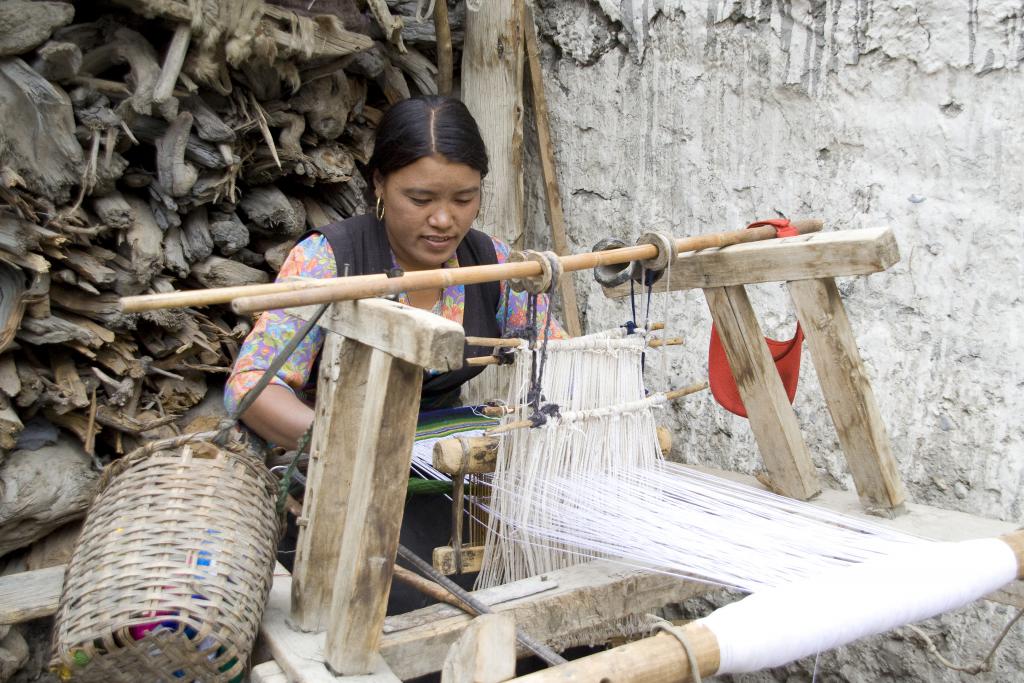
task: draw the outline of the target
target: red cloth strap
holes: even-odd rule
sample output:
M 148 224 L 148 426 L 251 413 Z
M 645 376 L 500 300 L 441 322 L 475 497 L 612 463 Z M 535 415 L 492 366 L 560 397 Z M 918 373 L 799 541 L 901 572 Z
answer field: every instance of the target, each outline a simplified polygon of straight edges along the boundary
M 723 346 L 714 326 L 712 326 L 708 360 L 710 389 L 717 402 L 727 410 L 743 417 L 747 417 L 747 412 L 740 395 Z M 799 376 L 802 343 L 804 335 L 798 323 L 792 340 L 782 341 L 766 338 L 766 342 L 791 404 L 794 400 Z
M 788 219 L 771 219 L 754 222 L 747 226 L 747 229 L 769 225 L 775 228 L 777 238 L 782 237 L 790 237 L 799 235 L 797 228 L 791 224 Z

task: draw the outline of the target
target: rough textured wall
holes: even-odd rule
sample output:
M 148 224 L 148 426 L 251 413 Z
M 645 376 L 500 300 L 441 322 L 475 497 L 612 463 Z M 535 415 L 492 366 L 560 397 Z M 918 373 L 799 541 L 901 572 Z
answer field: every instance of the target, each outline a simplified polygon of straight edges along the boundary
M 608 234 L 632 240 L 644 229 L 668 230 L 677 235 L 739 228 L 754 219 L 778 215 L 822 217 L 831 229 L 892 225 L 903 259 L 888 272 L 839 282 L 912 501 L 1006 519 L 1020 519 L 1024 500 L 1022 297 L 1024 230 L 1024 2 L 912 0 L 661 2 L 649 0 L 536 0 L 560 181 L 573 251 L 585 250 Z M 760 463 L 747 423 L 720 410 L 706 394 L 678 405 L 673 414 L 677 454 L 686 460 L 753 472 Z M 822 658 L 823 680 L 959 680 L 902 641 L 905 635 L 886 636 Z M 824 483 L 833 487 L 852 487 L 808 357 L 795 408 Z M 671 296 L 670 333 L 685 335 L 688 344 L 673 354 L 666 384 L 677 386 L 704 375 L 710 317 L 699 291 Z M 927 624 L 948 656 L 964 659 L 983 653 L 1012 612 L 986 603 Z M 766 334 L 790 336 L 795 319 L 781 284 L 751 287 Z M 620 324 L 628 314 L 625 303 L 605 300 L 588 275 L 578 279 L 589 330 Z M 991 680 L 1023 675 L 1021 635 L 1011 635 Z M 539 177 L 531 187 L 533 244 L 545 243 Z M 813 661 L 743 680 L 805 680 Z M 657 296 L 651 317 L 661 320 L 665 303 Z

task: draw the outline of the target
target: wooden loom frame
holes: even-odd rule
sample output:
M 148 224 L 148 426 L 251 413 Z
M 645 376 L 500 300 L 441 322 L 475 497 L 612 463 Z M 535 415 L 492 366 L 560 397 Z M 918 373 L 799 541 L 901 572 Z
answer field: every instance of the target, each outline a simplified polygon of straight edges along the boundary
M 320 324 L 330 331 L 322 357 L 308 489 L 300 522 L 300 543 L 293 576 L 279 567 L 261 632 L 262 644 L 255 659 L 273 658 L 253 668 L 250 679 L 257 683 L 336 681 L 326 663 L 353 681 L 394 681 L 440 670 L 450 647 L 473 622 L 471 617 L 443 604 L 384 619 L 399 530 L 423 368 L 452 368 L 461 362 L 463 339 L 461 327 L 431 314 L 383 300 L 335 303 Z M 787 281 L 860 498 L 835 490 L 822 492 L 814 503 L 851 515 L 868 510 L 892 517 L 891 525 L 943 540 L 997 535 L 1011 531 L 1016 525 L 906 503 L 888 440 L 833 277 L 884 271 L 899 259 L 895 241 L 888 228 L 808 235 L 684 254 L 673 264 L 669 289 L 703 288 L 746 405 L 767 405 L 766 411 L 751 410 L 750 423 L 774 487 L 794 497 L 807 499 L 821 490 L 743 286 L 755 282 Z M 564 622 L 585 628 L 708 592 L 708 586 L 595 561 L 475 594 L 539 640 L 557 638 Z M 0 579 L 0 623 L 13 623 L 54 613 L 63 575 L 58 567 Z M 1024 607 L 1020 581 L 991 598 Z M 348 489 L 348 498 L 323 494 Z

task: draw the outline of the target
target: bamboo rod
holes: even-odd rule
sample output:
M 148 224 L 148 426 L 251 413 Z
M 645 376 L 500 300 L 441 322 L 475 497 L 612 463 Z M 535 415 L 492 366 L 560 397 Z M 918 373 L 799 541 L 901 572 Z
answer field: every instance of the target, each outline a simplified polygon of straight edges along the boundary
M 680 345 L 684 343 L 683 337 L 670 337 L 672 338 L 660 339 L 653 339 L 646 345 L 651 348 L 658 348 L 662 346 L 671 346 Z
M 360 299 L 458 285 L 477 284 L 499 280 L 531 278 L 542 274 L 541 264 L 533 261 L 407 272 L 404 276 L 373 281 L 351 278 L 319 287 L 266 295 L 246 296 L 235 299 L 232 306 L 236 313 L 250 313 L 259 311 L 311 305 L 328 302 Z M 658 248 L 650 243 L 636 246 L 558 257 L 564 272 L 572 272 L 596 267 L 654 258 L 658 253 Z M 679 239 L 674 242 L 679 253 L 715 247 L 721 247 L 770 239 L 775 237 L 775 228 L 771 226 L 716 233 Z M 823 225 L 820 220 L 793 221 L 793 225 L 801 234 L 819 231 Z
M 665 398 L 669 400 L 675 400 L 691 394 L 700 392 L 708 388 L 709 382 L 705 381 L 692 384 L 682 388 L 664 393 Z M 533 426 L 532 422 L 528 419 L 523 419 L 495 427 L 484 432 L 485 437 L 493 436 L 524 428 L 529 428 Z
M 514 679 L 526 683 L 564 683 L 568 681 L 606 681 L 610 683 L 649 683 L 656 682 L 689 683 L 694 680 L 687 654 L 678 639 L 668 633 L 660 633 L 654 636 L 633 642 Z M 710 677 L 718 670 L 720 662 L 719 644 L 713 632 L 701 623 L 691 623 L 681 627 L 696 659 L 701 677 Z
M 127 313 L 135 313 L 161 309 L 226 304 L 239 297 L 274 294 L 328 286 L 342 280 L 353 281 L 369 281 L 386 279 L 386 275 L 382 273 L 360 276 L 329 278 L 297 278 L 273 283 L 254 285 L 243 285 L 195 290 L 176 291 L 154 294 L 122 297 L 120 301 L 121 311 Z
M 465 339 L 465 345 L 504 348 L 518 348 L 528 340 L 521 338 L 500 338 L 468 336 Z M 674 337 L 667 340 L 657 339 L 652 340 L 648 345 L 654 347 L 665 345 L 677 345 L 683 343 L 682 338 L 678 337 Z M 664 323 L 655 323 L 650 326 L 650 331 L 661 330 L 665 327 Z
M 504 348 L 517 348 L 527 341 L 521 338 L 496 338 L 484 337 L 466 336 L 465 341 L 466 345 L 475 346 L 495 347 Z
M 465 359 L 466 366 L 481 366 L 498 365 L 502 363 L 502 360 L 495 356 L 480 356 Z M 655 339 L 650 341 L 647 346 L 653 348 L 657 348 L 663 346 L 671 346 L 684 344 L 683 338 L 679 337 L 664 339 Z M 478 344 L 474 342 L 470 342 L 470 339 L 484 339 L 482 338 L 466 338 L 467 344 L 483 346 L 492 346 L 492 344 Z M 493 346 L 512 347 L 517 347 L 521 344 L 502 343 L 504 344 L 493 344 Z M 507 342 L 508 340 L 489 340 Z

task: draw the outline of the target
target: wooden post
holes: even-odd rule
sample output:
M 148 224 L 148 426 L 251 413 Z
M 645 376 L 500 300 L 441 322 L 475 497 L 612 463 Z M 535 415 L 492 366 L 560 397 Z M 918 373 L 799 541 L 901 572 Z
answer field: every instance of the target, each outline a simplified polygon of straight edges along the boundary
M 523 18 L 522 22 L 529 73 L 538 144 L 551 229 L 553 250 L 560 256 L 569 254 L 564 218 L 556 172 L 549 117 L 538 48 L 536 30 L 532 10 L 522 2 Z M 583 335 L 573 275 L 566 272 L 560 280 L 559 289 L 562 299 L 563 321 L 569 334 L 573 337 Z
M 905 493 L 892 452 L 890 442 L 858 350 L 851 326 L 833 277 L 789 282 L 788 287 L 807 340 L 823 393 L 862 503 L 871 511 L 893 515 L 904 512 Z
M 333 673 L 347 675 L 372 673 L 381 635 L 398 543 L 419 404 L 423 369 L 374 348 L 368 365 L 366 393 L 361 406 L 362 415 L 357 425 L 349 424 L 350 436 L 355 442 L 355 459 L 334 583 L 324 660 Z
M 328 332 L 322 361 L 310 474 L 292 590 L 292 625 L 311 631 L 327 627 L 325 660 L 335 673 L 368 674 L 380 666 L 377 651 L 397 548 L 424 368 L 453 369 L 461 364 L 465 336 L 459 325 L 422 310 L 380 299 L 334 304 L 318 322 Z M 312 309 L 289 309 L 292 315 L 308 319 Z
M 292 578 L 291 625 L 300 631 L 323 631 L 327 625 L 342 531 L 345 523 L 347 502 L 357 453 L 351 425 L 357 424 L 370 380 L 368 374 L 372 347 L 329 333 L 325 341 L 321 359 L 314 430 L 311 443 L 308 476 Z
M 703 289 L 734 377 L 773 488 L 787 496 L 806 501 L 820 491 L 814 467 L 800 432 L 799 426 L 744 288 L 738 285 Z
M 462 67 L 462 90 L 463 100 L 478 122 L 489 156 L 489 171 L 477 224 L 487 232 L 513 245 L 520 245 L 524 231 L 522 157 L 523 81 L 523 43 L 519 8 L 522 0 L 483 2 L 476 11 L 467 11 Z

